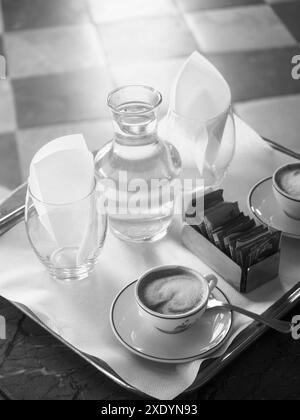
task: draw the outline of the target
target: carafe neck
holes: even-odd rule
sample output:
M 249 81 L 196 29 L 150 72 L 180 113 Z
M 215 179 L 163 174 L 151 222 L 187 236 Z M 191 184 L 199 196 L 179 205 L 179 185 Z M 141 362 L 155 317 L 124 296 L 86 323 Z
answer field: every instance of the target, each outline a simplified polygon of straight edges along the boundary
M 157 141 L 158 111 L 162 98 L 160 93 L 151 88 L 143 86 L 126 86 L 111 93 L 108 99 L 108 104 L 112 112 L 114 129 L 115 133 L 114 141 L 119 144 L 128 146 L 145 145 Z
M 158 121 L 157 116 L 155 112 L 145 113 L 140 113 L 135 115 L 124 112 L 124 114 L 113 114 L 113 123 L 115 135 L 114 137 L 114 141 L 119 144 L 129 146 L 146 145 L 155 142 L 157 139 L 157 133 Z

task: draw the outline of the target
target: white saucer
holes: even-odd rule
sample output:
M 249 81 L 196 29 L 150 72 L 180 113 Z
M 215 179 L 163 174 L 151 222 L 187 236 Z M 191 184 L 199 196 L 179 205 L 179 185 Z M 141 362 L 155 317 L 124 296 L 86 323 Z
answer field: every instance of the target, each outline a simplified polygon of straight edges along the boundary
M 189 329 L 181 333 L 174 335 L 165 334 L 146 324 L 142 317 L 139 315 L 134 294 L 136 281 L 125 287 L 119 294 L 114 301 L 111 311 L 111 325 L 114 333 L 119 341 L 130 351 L 146 359 L 163 363 L 185 363 L 206 357 L 218 349 L 228 337 L 233 323 L 233 317 L 232 312 L 226 310 L 212 309 L 207 311 L 202 318 Z M 213 293 L 214 297 L 219 300 L 224 302 L 228 302 L 227 298 L 220 290 L 216 288 Z
M 284 236 L 300 239 L 300 221 L 290 218 L 280 207 L 277 202 L 273 193 L 272 184 L 272 176 L 259 182 L 251 191 L 248 200 L 248 205 L 251 211 L 258 220 L 269 227 L 282 231 Z

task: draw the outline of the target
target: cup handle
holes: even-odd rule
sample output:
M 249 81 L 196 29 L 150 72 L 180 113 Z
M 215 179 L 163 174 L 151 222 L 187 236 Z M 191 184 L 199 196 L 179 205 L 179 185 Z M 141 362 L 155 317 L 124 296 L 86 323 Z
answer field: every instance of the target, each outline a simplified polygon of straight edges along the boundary
M 216 276 L 211 274 L 212 275 L 206 275 L 205 278 L 208 283 L 209 288 L 210 292 L 211 293 L 217 285 L 218 284 L 218 280 Z

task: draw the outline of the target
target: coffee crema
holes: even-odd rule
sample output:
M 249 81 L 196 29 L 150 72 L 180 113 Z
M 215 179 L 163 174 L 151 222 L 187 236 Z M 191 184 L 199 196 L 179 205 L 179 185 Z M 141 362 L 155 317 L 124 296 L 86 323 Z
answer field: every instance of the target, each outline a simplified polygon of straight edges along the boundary
M 156 279 L 143 286 L 140 296 L 141 299 L 146 306 L 153 311 L 166 315 L 175 315 L 189 312 L 200 305 L 206 298 L 206 290 L 201 281 L 195 277 L 187 275 L 176 275 L 167 277 Z
M 280 173 L 279 180 L 279 184 L 281 189 L 288 194 L 298 199 L 300 199 L 300 164 L 299 167 L 288 167 Z

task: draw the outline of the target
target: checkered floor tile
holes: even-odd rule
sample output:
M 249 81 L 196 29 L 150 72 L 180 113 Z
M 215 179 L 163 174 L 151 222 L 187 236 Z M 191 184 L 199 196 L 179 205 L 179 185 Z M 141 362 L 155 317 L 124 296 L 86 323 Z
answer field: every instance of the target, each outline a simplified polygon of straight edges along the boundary
M 113 22 L 130 19 L 130 20 L 134 19 L 151 17 L 168 16 L 177 15 L 179 12 L 173 0 L 127 0 L 123 1 L 117 0 L 88 0 L 89 9 L 95 23 L 104 23 Z
M 300 82 L 291 78 L 291 60 L 294 55 L 300 55 L 300 0 L 50 0 L 2 0 L 0 10 L 0 52 L 6 56 L 8 67 L 8 79 L 0 81 L 0 183 L 12 189 L 27 177 L 29 162 L 36 150 L 52 138 L 69 133 L 83 132 L 91 148 L 95 150 L 111 138 L 112 132 L 109 114 L 106 105 L 106 95 L 114 86 L 129 83 L 141 83 L 150 84 L 162 90 L 165 100 L 162 112 L 166 112 L 171 84 L 184 59 L 195 49 L 207 55 L 223 73 L 230 83 L 237 111 L 260 131 L 294 146 L 299 131 L 298 114 L 294 108 L 299 108 Z M 267 124 L 272 125 L 275 118 L 278 124 L 268 129 Z
M 248 5 L 259 4 L 264 4 L 264 0 L 175 0 L 181 11 L 186 12 L 192 12 L 200 10 L 220 9 L 225 8 L 229 8 Z
M 295 45 L 296 41 L 271 8 L 266 5 L 256 5 L 252 6 L 247 6 L 214 10 L 204 11 L 188 14 L 187 18 L 192 30 L 196 37 L 200 48 L 206 53 L 215 52 L 223 52 L 242 51 L 274 48 Z
M 59 74 L 99 66 L 106 66 L 104 50 L 99 42 L 97 31 L 92 25 L 71 25 L 73 26 L 47 28 L 40 30 L 34 30 L 16 31 L 5 34 L 4 39 L 5 48 L 10 68 L 10 76 L 15 79 L 58 73 Z
M 6 31 L 10 31 L 26 29 L 34 29 L 57 26 L 77 24 L 89 21 L 89 15 L 86 3 L 82 0 L 53 0 L 49 1 L 39 0 L 2 0 L 2 4 L 5 27 Z

